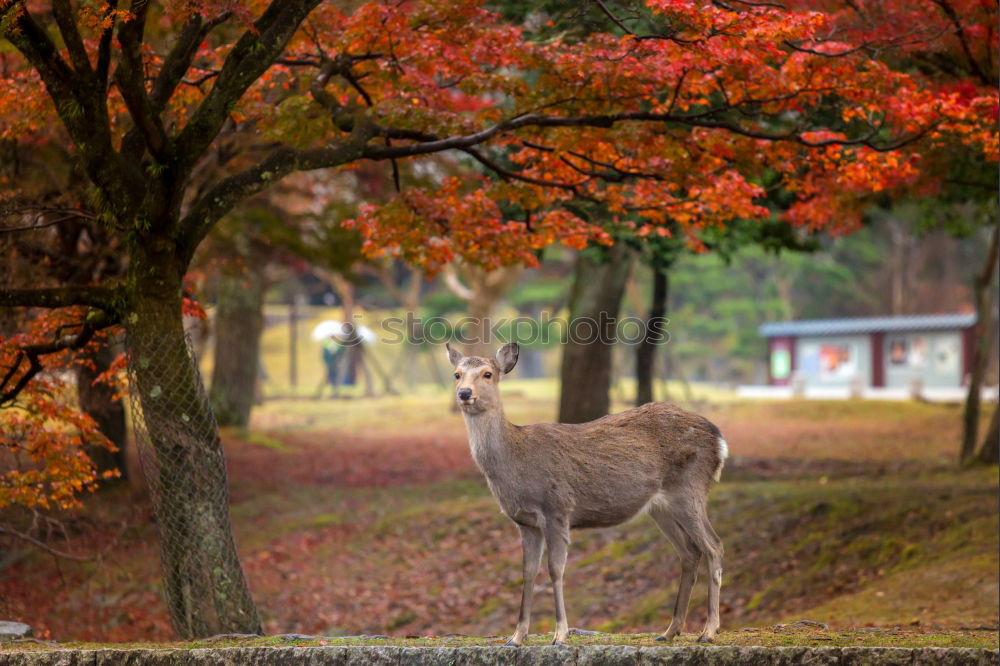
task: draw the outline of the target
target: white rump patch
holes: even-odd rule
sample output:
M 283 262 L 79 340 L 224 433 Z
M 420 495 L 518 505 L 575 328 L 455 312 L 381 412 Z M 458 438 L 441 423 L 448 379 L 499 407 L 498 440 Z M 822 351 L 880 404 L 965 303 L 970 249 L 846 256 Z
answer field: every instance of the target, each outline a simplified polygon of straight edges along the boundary
M 728 457 L 729 453 L 727 442 L 721 437 L 719 437 L 718 441 L 720 461 L 714 475 L 714 478 L 717 482 L 721 480 L 721 475 L 725 461 Z

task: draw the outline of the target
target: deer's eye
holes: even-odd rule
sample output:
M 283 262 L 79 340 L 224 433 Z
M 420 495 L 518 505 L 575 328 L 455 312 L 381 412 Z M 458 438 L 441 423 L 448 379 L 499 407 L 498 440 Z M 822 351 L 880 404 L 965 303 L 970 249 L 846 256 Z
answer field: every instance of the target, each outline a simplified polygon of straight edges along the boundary
M 490 372 L 485 372 L 484 374 L 483 372 L 483 377 L 488 379 L 492 377 L 492 373 Z
M 460 373 L 456 372 L 454 375 L 455 379 L 460 379 L 461 376 Z

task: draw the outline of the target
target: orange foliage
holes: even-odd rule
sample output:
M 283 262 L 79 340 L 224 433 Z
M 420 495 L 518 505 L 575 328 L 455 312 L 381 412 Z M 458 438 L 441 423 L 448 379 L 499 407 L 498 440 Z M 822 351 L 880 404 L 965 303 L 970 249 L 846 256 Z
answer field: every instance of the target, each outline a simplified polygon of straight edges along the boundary
M 78 493 L 94 490 L 100 480 L 118 476 L 117 471 L 98 474 L 84 446 L 101 446 L 115 451 L 114 445 L 102 434 L 93 418 L 78 408 L 75 397 L 75 367 L 92 362 L 69 350 L 45 356 L 40 361 L 45 367 L 19 394 L 16 401 L 0 410 L 0 454 L 10 463 L 0 477 L 0 510 L 12 506 L 47 509 L 64 509 L 79 506 Z M 26 368 L 28 361 L 20 358 L 20 350 L 24 347 L 49 341 L 61 329 L 72 330 L 82 314 L 71 307 L 31 321 L 29 330 L 6 339 L 0 337 L 0 368 Z M 123 357 L 94 381 L 117 385 L 124 363 Z M 83 352 L 94 351 L 94 341 Z

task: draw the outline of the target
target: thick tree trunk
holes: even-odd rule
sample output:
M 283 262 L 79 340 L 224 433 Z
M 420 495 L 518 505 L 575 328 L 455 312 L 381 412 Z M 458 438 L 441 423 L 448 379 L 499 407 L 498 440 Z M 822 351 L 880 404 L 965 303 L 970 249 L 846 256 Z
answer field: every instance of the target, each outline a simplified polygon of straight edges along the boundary
M 583 252 L 578 255 L 575 268 L 575 279 L 570 298 L 569 336 L 562 352 L 559 421 L 565 423 L 581 423 L 606 415 L 610 408 L 609 390 L 611 385 L 613 340 L 624 289 L 633 260 L 633 254 L 622 242 L 609 248 L 603 258 L 589 252 Z
M 263 314 L 264 280 L 260 272 L 252 268 L 240 274 L 222 274 L 218 284 L 217 307 L 214 325 L 215 337 L 214 362 L 209 398 L 219 426 L 247 427 L 254 402 L 255 387 L 259 371 L 259 357 L 260 339 L 263 328 Z
M 117 447 L 117 451 L 112 451 L 103 446 L 87 446 L 87 453 L 93 461 L 99 473 L 117 469 L 120 473 L 120 479 L 124 480 L 128 479 L 125 450 L 127 438 L 127 432 L 124 402 L 115 398 L 116 390 L 105 383 L 93 384 L 94 380 L 109 368 L 116 356 L 115 352 L 110 343 L 104 343 L 90 359 L 95 367 L 80 366 L 77 375 L 77 385 L 80 407 L 96 421 L 101 432 Z
M 261 633 L 260 620 L 246 584 L 233 539 L 229 515 L 227 474 L 219 434 L 185 336 L 181 318 L 180 270 L 171 247 L 155 254 L 153 248 L 135 248 L 129 270 L 128 346 L 131 355 L 130 376 L 141 413 L 136 414 L 136 438 L 145 475 L 153 493 L 157 524 L 160 533 L 161 559 L 169 611 L 177 631 L 186 638 L 227 633 Z
M 656 359 L 656 352 L 658 345 L 662 343 L 661 337 L 664 333 L 662 321 L 666 314 L 669 285 L 669 277 L 665 270 L 653 269 L 653 293 L 645 329 L 645 337 L 637 347 L 636 352 L 636 407 L 653 401 L 655 398 L 653 389 Z
M 1000 461 L 1000 422 L 997 421 L 1000 416 L 1000 402 L 994 408 L 993 414 L 988 428 L 979 451 L 974 458 L 975 463 L 981 465 L 997 465 Z
M 1000 232 L 1000 220 L 992 231 L 990 248 L 984 266 L 973 282 L 975 303 L 978 320 L 975 328 L 973 362 L 970 374 L 968 390 L 963 415 L 963 430 L 960 463 L 967 463 L 974 453 L 978 437 L 980 415 L 981 389 L 989 358 L 993 335 L 992 328 L 993 309 L 992 304 L 992 283 L 998 256 L 998 232 Z

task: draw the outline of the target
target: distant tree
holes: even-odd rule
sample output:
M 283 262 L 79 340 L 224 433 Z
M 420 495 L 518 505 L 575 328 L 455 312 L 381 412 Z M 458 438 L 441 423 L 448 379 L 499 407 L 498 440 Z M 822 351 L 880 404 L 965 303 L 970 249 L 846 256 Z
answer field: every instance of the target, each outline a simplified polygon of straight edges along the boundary
M 650 323 L 657 318 L 665 318 L 669 296 L 669 274 L 674 265 L 690 249 L 674 236 L 659 236 L 645 241 L 641 250 L 653 274 L 650 309 L 646 327 L 647 337 L 636 347 L 636 405 L 654 401 L 653 384 L 657 344 L 655 335 L 665 333 L 654 330 Z M 815 252 L 820 246 L 815 234 L 804 233 L 777 217 L 771 220 L 760 222 L 738 220 L 722 228 L 709 230 L 701 237 L 706 250 L 715 254 L 727 265 L 742 251 L 752 247 L 776 256 L 784 252 Z M 757 316 L 748 321 L 732 310 L 725 319 L 732 336 L 756 336 L 756 326 L 747 324 L 760 324 Z M 759 314 L 765 304 L 760 292 L 751 296 L 752 303 L 748 303 L 748 309 Z M 758 290 L 762 287 L 760 279 L 751 279 L 753 289 Z M 705 305 L 710 307 L 719 299 L 707 298 Z M 778 198 L 774 202 L 780 205 Z
M 1000 461 L 1000 419 L 1000 404 L 994 406 L 993 414 L 979 450 L 976 454 L 974 460 L 976 464 L 983 465 L 997 465 Z
M 568 340 L 563 346 L 560 370 L 560 396 L 558 420 L 565 423 L 580 423 L 592 420 L 608 413 L 610 402 L 609 390 L 612 382 L 612 354 L 623 293 L 635 260 L 635 252 L 626 242 L 619 242 L 610 247 L 596 246 L 588 248 L 578 253 L 574 269 L 574 280 L 568 300 Z
M 216 311 L 213 322 L 214 346 L 210 398 L 218 423 L 224 426 L 247 427 L 259 377 L 259 350 L 264 321 L 263 307 L 267 290 L 281 276 L 311 271 L 326 281 L 351 278 L 354 265 L 360 258 L 361 240 L 357 233 L 342 228 L 342 221 L 356 212 L 357 198 L 378 199 L 384 175 L 371 164 L 366 168 L 338 173 L 322 179 L 315 174 L 300 174 L 242 204 L 216 226 L 199 251 L 194 263 L 214 278 Z
M 994 287 L 998 258 L 998 245 L 1000 245 L 1000 219 L 997 219 L 991 232 L 988 252 L 982 268 L 973 278 L 973 289 L 977 320 L 973 338 L 973 360 L 969 380 L 968 390 L 963 412 L 963 429 L 962 444 L 959 458 L 961 463 L 966 463 L 973 457 L 978 437 L 981 406 L 981 394 L 995 332 L 993 325 L 995 309 L 995 291 Z M 991 443 L 989 439 L 984 440 L 986 447 Z M 994 414 L 993 427 L 996 427 L 996 419 Z M 989 456 L 989 450 L 984 455 Z

